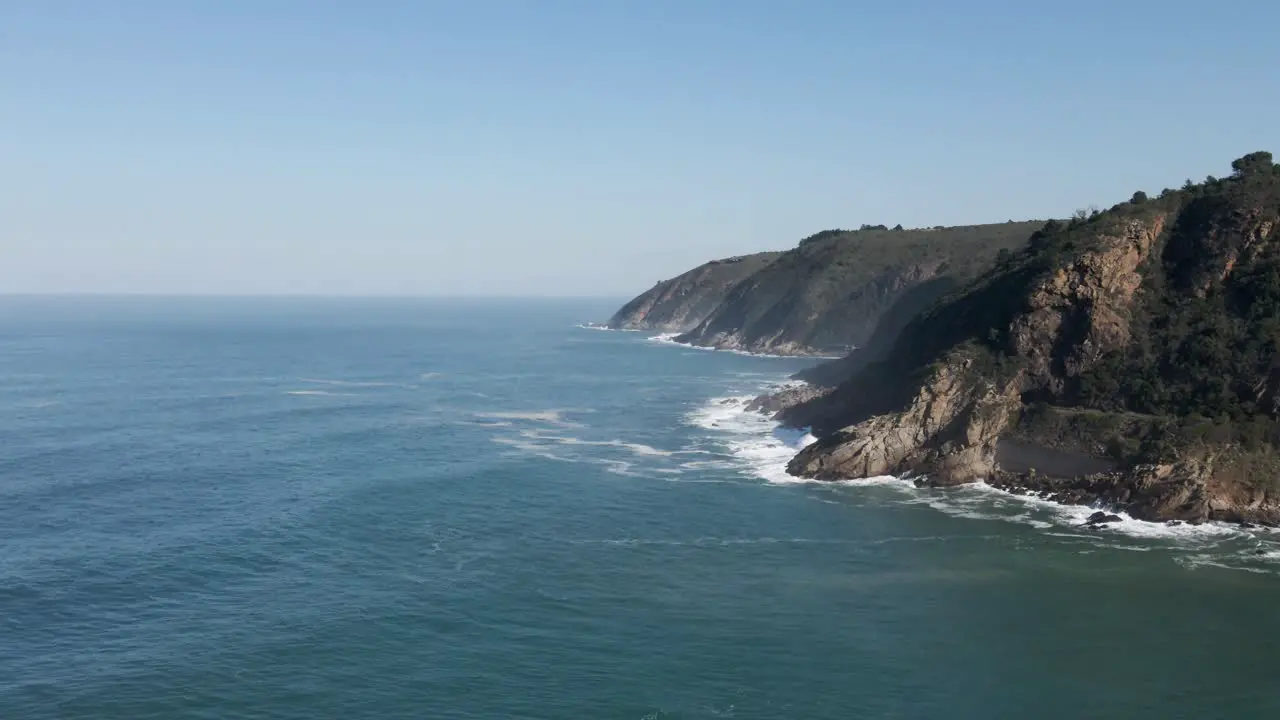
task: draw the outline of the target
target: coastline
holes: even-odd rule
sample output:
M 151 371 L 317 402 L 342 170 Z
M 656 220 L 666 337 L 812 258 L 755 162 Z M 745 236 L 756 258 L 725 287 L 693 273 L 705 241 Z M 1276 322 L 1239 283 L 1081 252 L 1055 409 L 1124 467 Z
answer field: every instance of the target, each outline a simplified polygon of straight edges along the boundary
M 773 484 L 801 484 L 822 487 L 892 487 L 910 495 L 944 513 L 977 519 L 998 519 L 1024 523 L 1040 529 L 1073 529 L 1095 534 L 1110 531 L 1129 537 L 1178 539 L 1245 538 L 1280 536 L 1280 527 L 1215 520 L 1196 522 L 1145 520 L 1113 504 L 1062 502 L 1056 494 L 1003 482 L 994 477 L 960 485 L 936 486 L 921 477 L 891 475 L 833 480 L 800 477 L 787 473 L 784 459 L 782 467 L 758 473 Z M 793 379 L 776 383 L 762 389 L 760 395 L 740 405 L 741 412 L 758 416 L 762 421 L 762 433 L 807 438 L 806 443 L 791 445 L 794 453 L 817 441 L 806 428 L 792 427 L 774 418 L 776 408 L 769 405 L 768 400 L 782 396 L 803 397 L 805 389 L 814 387 L 805 381 Z M 1082 469 L 1097 472 L 1105 471 L 1104 460 L 1010 441 L 1010 446 L 1001 455 L 1018 463 L 1032 463 L 1050 475 L 1075 474 Z M 1017 514 L 1011 517 L 975 512 L 970 506 L 983 497 L 1016 503 L 1030 510 L 1046 511 L 1054 517 L 1048 520 Z M 1269 551 L 1266 557 L 1280 561 L 1280 551 Z M 1099 512 L 1110 519 L 1100 521 Z
M 777 354 L 753 352 L 731 348 L 712 346 L 702 346 L 676 340 L 682 333 L 660 333 L 647 339 L 652 342 L 679 346 L 697 350 L 732 353 L 752 357 L 790 359 L 837 360 L 844 356 L 836 356 L 813 354 Z
M 1274 564 L 1280 561 L 1280 528 L 1242 525 L 1216 520 L 1196 524 L 1144 520 L 1108 505 L 1061 503 L 1046 493 L 1009 486 L 994 478 L 956 486 L 935 487 L 922 478 L 908 475 L 826 480 L 793 476 L 786 471 L 791 458 L 817 440 L 803 428 L 793 427 L 774 418 L 777 409 L 761 402 L 773 397 L 804 398 L 806 388 L 820 387 L 780 372 L 776 379 L 731 395 L 710 397 L 684 415 L 687 423 L 709 432 L 746 477 L 775 486 L 804 486 L 816 493 L 815 500 L 832 493 L 846 496 L 852 490 L 871 493 L 864 502 L 884 502 L 894 505 L 924 505 L 937 512 L 957 518 L 1004 522 L 1078 542 L 1088 541 L 1135 551 L 1146 551 L 1165 547 L 1195 554 L 1175 561 L 1193 566 L 1214 565 L 1251 572 L 1275 573 Z M 673 341 L 674 333 L 643 337 L 644 342 L 756 357 L 797 359 L 793 356 L 771 356 L 741 351 L 699 347 Z M 1043 454 L 1030 459 L 1039 469 L 1050 470 Z M 1105 522 L 1089 522 L 1099 511 L 1114 517 Z M 1061 459 L 1056 456 L 1047 459 L 1074 463 L 1081 460 L 1073 455 Z M 1225 559 L 1216 553 L 1219 546 L 1233 548 Z
M 660 332 L 647 338 L 649 341 L 700 350 L 725 352 L 754 357 L 796 359 L 835 360 L 842 359 L 846 355 L 828 355 L 816 353 L 800 353 L 784 354 L 755 352 L 726 347 L 697 345 L 686 342 L 677 341 L 676 338 L 685 333 L 679 332 Z M 588 322 L 576 325 L 580 329 L 612 332 L 651 333 L 656 331 L 651 328 L 619 328 L 600 323 Z

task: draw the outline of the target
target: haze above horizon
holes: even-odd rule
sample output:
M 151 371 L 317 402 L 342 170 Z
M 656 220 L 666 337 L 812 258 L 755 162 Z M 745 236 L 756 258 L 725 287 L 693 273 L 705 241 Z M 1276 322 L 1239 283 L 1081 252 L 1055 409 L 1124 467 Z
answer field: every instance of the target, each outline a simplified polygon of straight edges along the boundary
M 786 247 L 821 229 L 879 224 L 915 227 L 1054 217 L 1229 171 L 1230 160 L 1255 150 L 1280 151 L 1274 41 L 1280 5 L 1257 2 L 1083 2 L 1052 8 L 994 2 L 676 2 L 411 2 L 347 3 L 16 0 L 0 12 L 0 293 L 628 296 L 711 258 Z

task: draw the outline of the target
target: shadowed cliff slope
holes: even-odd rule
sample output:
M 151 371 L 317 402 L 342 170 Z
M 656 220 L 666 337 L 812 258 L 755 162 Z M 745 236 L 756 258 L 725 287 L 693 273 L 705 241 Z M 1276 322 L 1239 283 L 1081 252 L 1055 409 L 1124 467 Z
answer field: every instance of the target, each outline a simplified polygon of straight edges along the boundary
M 873 228 L 856 231 L 825 231 L 809 238 L 736 286 L 710 316 L 693 330 L 677 339 L 696 345 L 778 354 L 838 354 L 867 342 L 882 315 L 905 294 L 918 287 L 945 289 L 932 281 L 945 277 L 957 283 L 969 280 L 992 264 L 1000 250 L 1019 248 L 1041 223 L 1007 223 L 919 230 Z
M 643 329 L 667 332 L 682 332 L 695 327 L 708 316 L 737 284 L 776 259 L 781 253 L 767 252 L 712 261 L 671 279 L 659 282 L 654 287 L 627 303 L 610 319 L 608 326 L 617 329 Z
M 609 323 L 614 327 L 683 331 L 679 341 L 701 346 L 776 354 L 833 354 L 867 343 L 883 315 L 906 297 L 917 310 L 991 266 L 1000 252 L 1020 248 L 1041 222 L 1010 223 L 916 230 L 888 229 L 881 226 L 854 231 L 832 230 L 816 233 L 785 253 L 753 255 L 705 265 L 659 285 L 625 305 Z

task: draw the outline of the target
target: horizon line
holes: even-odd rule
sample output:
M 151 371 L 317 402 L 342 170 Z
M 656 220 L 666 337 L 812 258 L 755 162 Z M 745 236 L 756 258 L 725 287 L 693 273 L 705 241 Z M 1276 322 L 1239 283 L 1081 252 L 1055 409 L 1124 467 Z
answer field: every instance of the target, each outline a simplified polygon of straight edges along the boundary
M 407 294 L 344 293 L 270 292 L 248 293 L 226 292 L 171 292 L 167 291 L 151 292 L 75 291 L 25 291 L 17 292 L 0 290 L 0 298 L 140 298 L 243 299 L 378 299 L 463 300 L 467 299 L 482 300 L 613 300 L 630 297 L 624 294 L 608 295 L 552 295 L 531 293 L 527 294 Z

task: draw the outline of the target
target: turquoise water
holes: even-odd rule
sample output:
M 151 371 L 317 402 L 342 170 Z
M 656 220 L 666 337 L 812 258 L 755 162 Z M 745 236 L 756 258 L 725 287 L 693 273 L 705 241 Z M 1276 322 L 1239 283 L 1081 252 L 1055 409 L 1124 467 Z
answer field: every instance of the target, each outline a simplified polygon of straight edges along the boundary
M 343 300 L 6 299 L 0 299 L 0 718 L 298 718 L 1259 718 L 1280 716 L 1280 564 L 1273 536 L 1221 528 L 1173 529 L 1130 522 L 1103 533 L 1074 528 L 1078 515 L 980 490 L 920 491 L 894 480 L 831 486 L 790 483 L 779 467 L 800 439 L 741 412 L 741 400 L 807 363 L 700 351 L 575 325 L 608 316 L 615 303 Z

